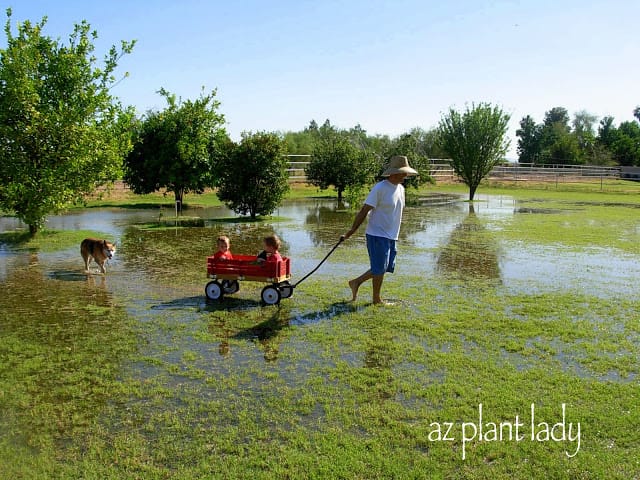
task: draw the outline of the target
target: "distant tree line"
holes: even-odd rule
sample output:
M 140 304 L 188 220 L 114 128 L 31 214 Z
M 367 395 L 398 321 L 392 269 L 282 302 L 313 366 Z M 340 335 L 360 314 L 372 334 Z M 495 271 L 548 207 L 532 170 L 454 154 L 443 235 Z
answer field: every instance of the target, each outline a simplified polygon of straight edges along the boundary
M 543 122 L 537 123 L 529 114 L 520 121 L 520 127 L 517 131 L 519 162 L 536 164 L 603 165 L 640 166 L 640 107 L 636 107 L 633 113 L 636 120 L 621 122 L 617 127 L 614 123 L 614 118 L 609 116 L 602 118 L 599 123 L 597 117 L 585 111 L 578 111 L 571 119 L 566 109 L 562 107 L 555 107 L 546 112 Z

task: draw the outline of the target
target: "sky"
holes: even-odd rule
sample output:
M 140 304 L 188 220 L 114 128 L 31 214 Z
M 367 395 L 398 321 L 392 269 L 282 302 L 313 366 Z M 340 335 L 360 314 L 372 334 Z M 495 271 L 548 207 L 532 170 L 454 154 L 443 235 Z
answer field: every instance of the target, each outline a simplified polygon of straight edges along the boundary
M 521 119 L 529 114 L 537 122 L 543 122 L 545 112 L 559 106 L 566 108 L 571 116 L 582 110 L 599 117 L 613 116 L 616 123 L 633 120 L 633 109 L 640 104 L 640 36 L 638 32 L 640 0 L 512 0 L 508 1 L 432 0 L 180 0 L 98 0 L 0 0 L 2 11 L 12 7 L 11 27 L 15 34 L 17 22 L 48 19 L 43 33 L 66 43 L 75 23 L 85 20 L 98 32 L 95 54 L 101 59 L 112 45 L 120 46 L 121 40 L 137 40 L 132 53 L 119 60 L 119 75 L 130 74 L 111 89 L 124 105 L 134 105 L 139 113 L 166 108 L 166 102 L 157 92 L 162 87 L 186 101 L 214 89 L 230 136 L 237 141 L 242 131 L 301 131 L 313 120 L 321 124 L 327 119 L 340 129 L 359 125 L 371 135 L 384 134 L 396 136 L 415 128 L 433 129 L 450 108 L 461 110 L 484 101 L 500 107 L 511 116 L 509 157 L 516 158 L 516 130 Z M 0 46 L 7 45 L 3 34 Z

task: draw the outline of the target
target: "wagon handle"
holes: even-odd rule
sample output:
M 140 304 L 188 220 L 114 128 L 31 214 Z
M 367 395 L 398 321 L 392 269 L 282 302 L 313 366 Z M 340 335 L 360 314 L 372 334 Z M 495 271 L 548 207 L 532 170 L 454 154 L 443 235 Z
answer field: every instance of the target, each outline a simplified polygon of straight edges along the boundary
M 291 287 L 295 288 L 296 287 L 306 279 L 318 270 L 320 267 L 336 249 L 345 239 L 344 235 L 340 236 L 340 237 L 338 241 L 322 260 L 320 262 L 317 266 L 301 279 Z

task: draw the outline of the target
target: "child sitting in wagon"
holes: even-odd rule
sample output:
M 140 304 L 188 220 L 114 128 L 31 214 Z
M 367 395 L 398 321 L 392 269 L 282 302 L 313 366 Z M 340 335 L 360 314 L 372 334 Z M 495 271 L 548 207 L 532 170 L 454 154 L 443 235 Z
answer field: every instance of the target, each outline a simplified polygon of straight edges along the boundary
M 260 264 L 267 262 L 276 262 L 282 260 L 279 250 L 281 242 L 276 234 L 265 237 L 263 241 L 264 249 L 257 255 L 256 262 Z
M 218 250 L 213 256 L 215 261 L 219 261 L 232 260 L 233 256 L 230 250 L 230 241 L 228 237 L 224 235 L 220 235 L 217 240 L 217 246 Z

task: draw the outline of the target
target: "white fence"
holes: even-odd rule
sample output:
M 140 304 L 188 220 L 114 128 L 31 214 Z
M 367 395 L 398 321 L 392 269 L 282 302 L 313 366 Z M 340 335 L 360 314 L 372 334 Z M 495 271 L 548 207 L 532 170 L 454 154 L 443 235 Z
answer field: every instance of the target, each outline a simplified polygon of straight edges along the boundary
M 621 178 L 621 167 L 614 167 L 579 165 L 545 165 L 536 166 L 526 163 L 516 163 L 496 166 L 490 173 L 488 179 L 511 181 L 543 181 L 553 182 L 574 180 L 613 179 Z M 431 159 L 430 174 L 436 181 L 457 181 L 458 179 L 448 159 Z M 292 182 L 305 182 L 306 178 L 304 169 L 310 162 L 310 155 L 287 155 L 290 159 L 288 171 Z

